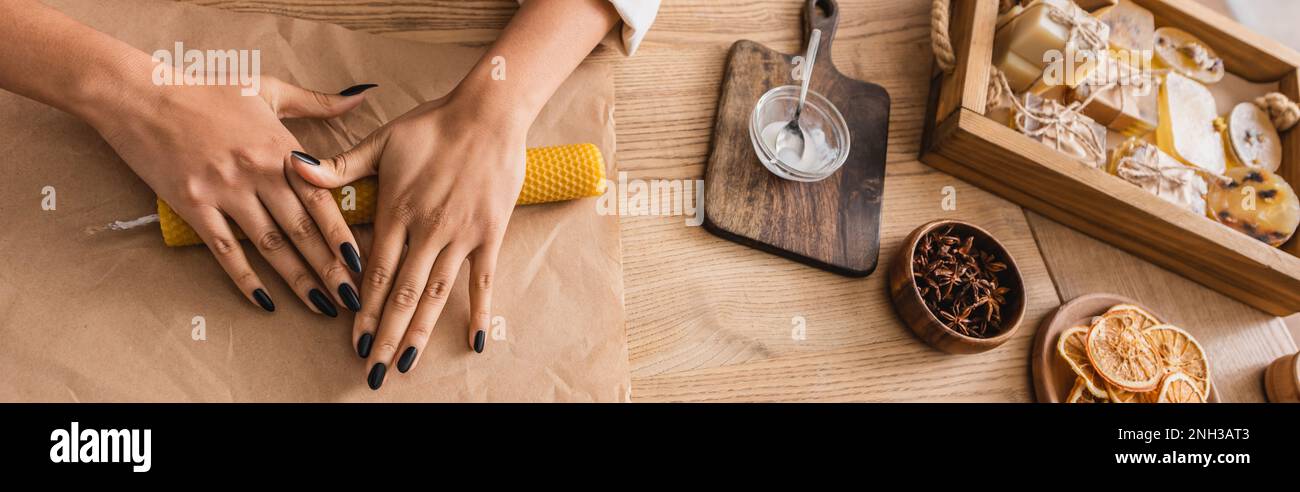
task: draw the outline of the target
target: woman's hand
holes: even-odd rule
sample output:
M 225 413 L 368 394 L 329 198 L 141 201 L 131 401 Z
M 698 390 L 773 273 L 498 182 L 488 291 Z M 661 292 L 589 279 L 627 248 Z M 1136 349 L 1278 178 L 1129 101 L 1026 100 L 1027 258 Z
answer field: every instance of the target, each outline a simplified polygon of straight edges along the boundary
M 271 312 L 275 307 L 258 276 L 253 272 L 225 217 L 232 218 L 303 301 L 325 315 L 337 316 L 337 309 L 300 257 L 299 252 L 345 305 L 358 310 L 360 302 L 346 272 L 345 263 L 358 273 L 361 267 L 354 239 L 328 192 L 305 185 L 285 164 L 301 146 L 278 120 L 284 117 L 335 117 L 359 105 L 367 85 L 351 87 L 338 96 L 308 91 L 264 76 L 257 96 L 242 96 L 240 87 L 224 85 L 192 86 L 160 85 L 154 81 L 155 70 L 172 68 L 157 65 L 148 54 L 80 23 L 35 0 L 0 0 L 0 79 L 0 87 L 61 109 L 90 123 L 146 183 L 198 232 L 247 298 Z M 304 153 L 302 160 L 315 160 Z
M 265 76 L 259 94 L 245 97 L 237 86 L 141 86 L 101 110 L 88 109 L 85 116 L 131 168 L 197 232 L 244 295 L 267 311 L 276 309 L 260 277 L 253 271 L 226 217 L 233 220 L 261 254 L 285 280 L 302 301 L 317 312 L 334 318 L 338 311 L 327 292 L 354 311 L 360 309 L 360 301 L 347 270 L 361 271 L 355 240 L 329 192 L 309 185 L 288 169 L 290 160 L 313 161 L 313 157 L 300 152 L 301 145 L 278 119 L 299 117 L 328 118 L 343 114 L 363 102 L 356 88 L 344 91 L 352 96 L 320 94 Z
M 380 187 L 373 243 L 370 247 L 361 295 L 369 301 L 354 319 L 353 340 L 360 356 L 368 358 L 368 383 L 373 390 L 379 388 L 390 365 L 405 373 L 413 367 L 426 344 L 464 262 L 469 261 L 471 315 L 467 335 L 468 347 L 482 353 L 490 317 L 491 292 L 497 255 L 524 178 L 526 120 L 510 117 L 510 111 L 493 111 L 480 104 L 481 99 L 454 95 L 425 103 L 378 130 L 352 150 L 320 163 L 294 162 L 295 169 L 309 182 L 323 188 L 333 188 L 377 173 Z

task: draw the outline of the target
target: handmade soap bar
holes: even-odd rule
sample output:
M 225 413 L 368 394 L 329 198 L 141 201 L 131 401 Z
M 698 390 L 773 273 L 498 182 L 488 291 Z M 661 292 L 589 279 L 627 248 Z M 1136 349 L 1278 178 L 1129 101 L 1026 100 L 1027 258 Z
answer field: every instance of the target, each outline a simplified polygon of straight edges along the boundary
M 1224 224 L 1270 245 L 1278 246 L 1286 242 L 1294 233 L 1300 222 L 1300 202 L 1291 186 L 1272 172 L 1260 168 L 1238 167 L 1227 171 L 1226 179 L 1212 184 L 1207 195 L 1207 204 L 1213 217 Z
M 1027 7 L 1018 15 L 996 31 L 992 64 L 1005 73 L 1013 91 L 1018 93 L 1026 90 L 1042 76 L 1049 63 L 1045 56 L 1054 52 L 1058 59 L 1070 60 L 1078 50 L 1100 51 L 1106 49 L 1109 30 L 1105 25 L 1078 7 L 1070 0 L 1038 0 Z M 1065 63 L 1065 70 L 1086 75 L 1091 68 L 1085 59 L 1075 66 Z
M 1084 103 L 1083 114 L 1109 128 L 1127 136 L 1142 136 L 1154 131 L 1159 121 L 1158 102 L 1158 91 L 1155 80 L 1146 72 L 1107 56 L 1084 83 L 1070 91 L 1070 100 Z
M 1066 106 L 1053 99 L 1044 98 L 1031 93 L 1025 93 L 1021 98 L 1013 117 L 1013 128 L 1030 137 L 1065 154 L 1080 160 L 1096 169 L 1105 166 L 1106 132 L 1105 128 L 1077 111 L 1074 106 Z
M 1276 171 L 1282 162 L 1282 150 L 1281 139 L 1268 114 L 1253 103 L 1244 102 L 1236 105 L 1227 117 L 1227 130 L 1224 134 L 1225 150 L 1229 161 L 1235 166 L 1259 167 L 1271 171 Z
M 1180 163 L 1148 142 L 1135 138 L 1130 138 L 1115 149 L 1108 168 L 1109 172 L 1163 199 L 1199 215 L 1206 215 L 1205 196 L 1207 192 L 1207 183 L 1196 170 Z
M 1162 150 L 1184 163 L 1214 174 L 1223 174 L 1226 168 L 1226 159 L 1221 139 L 1215 126 L 1215 121 L 1218 116 L 1213 95 L 1205 86 L 1196 81 L 1172 72 L 1166 76 L 1159 92 L 1159 124 L 1157 130 L 1157 143 Z
M 1209 46 L 1189 33 L 1173 27 L 1163 27 L 1155 30 L 1154 62 L 1155 68 L 1167 68 L 1206 84 L 1218 83 L 1225 74 L 1223 61 Z
M 1148 10 L 1135 4 L 1130 0 L 1122 0 L 1118 4 L 1095 11 L 1093 15 L 1109 27 L 1109 43 L 1112 49 L 1123 52 L 1119 59 L 1135 66 L 1146 66 L 1151 61 L 1155 38 L 1155 26 L 1154 15 Z

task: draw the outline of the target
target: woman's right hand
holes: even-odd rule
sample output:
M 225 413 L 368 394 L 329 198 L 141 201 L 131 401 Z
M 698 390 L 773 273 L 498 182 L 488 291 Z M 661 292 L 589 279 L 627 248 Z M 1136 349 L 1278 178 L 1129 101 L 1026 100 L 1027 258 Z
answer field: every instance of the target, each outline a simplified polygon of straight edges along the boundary
M 258 95 L 243 96 L 238 86 L 138 86 L 110 104 L 87 110 L 87 119 L 133 170 L 196 231 L 247 299 L 268 311 L 276 309 L 265 286 L 250 264 L 226 217 L 233 221 L 310 310 L 332 317 L 337 316 L 336 300 L 356 312 L 361 302 L 348 270 L 359 273 L 362 268 L 354 239 L 329 191 L 310 186 L 291 170 L 290 159 L 314 160 L 279 120 L 283 118 L 334 118 L 358 106 L 365 98 L 359 93 L 372 86 L 356 86 L 343 92 L 349 96 L 320 94 L 268 77 L 263 77 Z

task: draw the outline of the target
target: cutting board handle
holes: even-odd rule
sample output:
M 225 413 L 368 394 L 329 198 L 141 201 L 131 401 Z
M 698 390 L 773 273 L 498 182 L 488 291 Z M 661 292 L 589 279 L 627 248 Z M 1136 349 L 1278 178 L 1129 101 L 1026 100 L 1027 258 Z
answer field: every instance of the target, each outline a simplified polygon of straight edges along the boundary
M 816 58 L 816 63 L 818 67 L 824 66 L 829 67 L 833 65 L 831 61 L 831 47 L 838 22 L 838 4 L 836 0 L 807 0 L 804 13 L 804 40 L 808 39 L 813 29 L 818 29 L 822 31 L 821 39 Z M 803 51 L 807 51 L 805 46 Z

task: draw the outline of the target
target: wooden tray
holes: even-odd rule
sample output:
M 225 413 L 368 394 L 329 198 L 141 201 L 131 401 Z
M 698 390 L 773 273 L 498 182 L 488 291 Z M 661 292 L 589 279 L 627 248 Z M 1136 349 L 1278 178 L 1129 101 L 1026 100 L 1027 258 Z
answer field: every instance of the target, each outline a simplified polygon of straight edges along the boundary
M 1182 209 L 1098 169 L 1089 168 L 983 115 L 998 3 L 994 0 L 953 0 L 950 33 L 958 52 L 955 73 L 934 77 L 920 159 L 928 164 L 1266 312 L 1283 316 L 1300 311 L 1300 241 L 1295 239 L 1276 249 L 1207 218 Z M 1280 91 L 1295 101 L 1300 99 L 1300 55 L 1288 47 L 1257 34 L 1191 0 L 1131 0 L 1154 13 L 1157 26 L 1174 26 L 1188 31 L 1214 48 L 1224 59 L 1228 71 L 1252 82 L 1278 82 Z M 1300 186 L 1300 130 L 1282 134 L 1284 157 L 1278 173 L 1291 184 Z
M 1030 364 L 1036 400 L 1041 403 L 1060 403 L 1066 401 L 1076 379 L 1076 375 L 1066 362 L 1055 353 L 1059 334 L 1073 326 L 1088 325 L 1093 317 L 1103 314 L 1110 307 L 1120 304 L 1130 304 L 1142 307 L 1160 319 L 1164 319 L 1160 314 L 1150 310 L 1136 301 L 1122 296 L 1104 293 L 1095 293 L 1081 296 L 1061 305 L 1052 313 L 1044 319 L 1033 339 Z M 1217 403 L 1219 399 L 1212 383 L 1207 401 Z
M 838 6 L 834 0 L 807 0 L 804 15 L 804 38 L 816 27 L 823 31 L 809 88 L 830 100 L 841 112 L 849 129 L 851 146 L 848 159 L 838 171 L 826 179 L 813 183 L 793 182 L 776 177 L 760 163 L 751 143 L 748 126 L 754 105 L 763 94 L 774 87 L 798 84 L 791 76 L 793 55 L 781 54 L 749 40 L 737 41 L 731 48 L 719 104 L 711 152 L 706 171 L 705 228 L 720 237 L 842 275 L 859 277 L 869 275 L 877 266 L 890 100 L 886 91 L 878 85 L 849 78 L 838 71 L 831 60 L 831 48 L 838 20 Z

